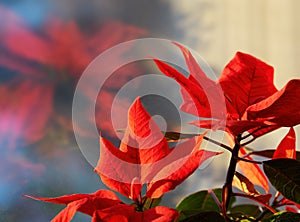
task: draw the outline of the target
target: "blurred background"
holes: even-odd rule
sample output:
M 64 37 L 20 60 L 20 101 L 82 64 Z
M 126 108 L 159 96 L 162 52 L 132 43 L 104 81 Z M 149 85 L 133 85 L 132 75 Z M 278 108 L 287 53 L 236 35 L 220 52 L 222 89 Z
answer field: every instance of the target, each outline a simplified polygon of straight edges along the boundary
M 275 67 L 275 83 L 278 88 L 283 87 L 288 80 L 300 77 L 300 26 L 299 1 L 295 0 L 246 0 L 242 1 L 228 0 L 192 0 L 186 1 L 154 0 L 150 1 L 142 0 L 112 1 L 97 0 L 85 1 L 81 0 L 43 1 L 25 0 L 21 1 L 1 0 L 0 5 L 0 221 L 29 221 L 33 222 L 48 221 L 63 207 L 29 200 L 20 195 L 25 194 L 40 196 L 55 196 L 74 193 L 90 193 L 105 187 L 81 153 L 74 138 L 71 118 L 73 94 L 78 80 L 86 67 L 95 57 L 105 50 L 121 42 L 144 37 L 164 38 L 180 42 L 197 51 L 219 75 L 222 69 L 237 51 L 248 52 Z M 97 104 L 96 118 L 98 126 L 108 138 L 115 139 L 108 116 L 110 112 L 109 108 L 114 95 L 123 84 L 141 74 L 154 69 L 149 62 L 145 64 L 131 64 L 119 70 L 108 80 L 99 96 L 103 100 Z M 221 162 L 216 158 L 207 168 L 198 171 L 176 191 L 166 195 L 164 202 L 173 207 L 182 196 L 202 188 L 221 187 L 225 176 L 224 167 L 228 163 L 223 158 Z M 275 148 L 288 129 L 282 129 L 256 141 L 253 145 L 258 149 L 267 148 Z M 73 221 L 90 221 L 89 217 L 78 214 Z M 88 87 L 82 96 L 88 100 L 89 92 Z M 300 136 L 300 128 L 296 127 L 297 136 Z M 297 139 L 297 146 L 299 151 L 300 143 Z M 83 130 L 82 135 L 87 136 Z

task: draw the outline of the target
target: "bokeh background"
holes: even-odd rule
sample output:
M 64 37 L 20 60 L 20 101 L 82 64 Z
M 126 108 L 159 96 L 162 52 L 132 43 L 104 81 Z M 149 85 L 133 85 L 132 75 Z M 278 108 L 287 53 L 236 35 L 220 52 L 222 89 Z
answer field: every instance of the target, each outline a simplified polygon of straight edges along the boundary
M 300 16 L 298 12 L 300 2 L 296 0 L 245 0 L 241 1 L 229 0 L 190 0 L 186 1 L 156 0 L 149 1 L 143 0 L 111 1 L 99 0 L 85 1 L 81 0 L 43 1 L 25 0 L 21 1 L 11 0 L 0 0 L 0 221 L 28 221 L 32 222 L 49 221 L 63 207 L 29 200 L 20 195 L 25 194 L 44 196 L 55 196 L 74 193 L 89 193 L 105 187 L 81 153 L 74 138 L 71 118 L 73 94 L 78 80 L 87 65 L 98 55 L 105 50 L 121 42 L 142 37 L 165 38 L 180 42 L 197 51 L 213 68 L 217 76 L 237 50 L 250 53 L 274 66 L 276 87 L 281 88 L 290 79 L 300 77 Z M 98 126 L 109 138 L 114 139 L 111 126 L 107 118 L 114 93 L 126 82 L 142 73 L 154 69 L 149 62 L 144 64 L 131 64 L 115 73 L 114 77 L 110 78 L 99 96 L 101 100 L 97 106 L 98 112 L 96 116 Z M 176 191 L 166 195 L 164 202 L 173 207 L 182 196 L 201 188 L 220 187 L 225 176 L 224 168 L 228 162 L 216 158 L 207 168 L 198 171 Z M 256 149 L 275 148 L 287 129 L 283 129 L 255 142 Z M 78 214 L 73 221 L 90 221 L 86 215 Z M 88 86 L 82 96 L 88 100 L 89 90 Z M 82 128 L 82 136 L 90 136 Z M 297 136 L 300 136 L 300 128 L 296 127 Z M 297 139 L 297 146 L 299 151 L 300 143 Z

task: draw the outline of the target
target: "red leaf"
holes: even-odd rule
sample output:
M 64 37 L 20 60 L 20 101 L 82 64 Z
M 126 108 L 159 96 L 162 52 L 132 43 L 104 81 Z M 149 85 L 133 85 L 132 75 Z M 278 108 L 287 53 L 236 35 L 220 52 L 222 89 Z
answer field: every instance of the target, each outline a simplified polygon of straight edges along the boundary
M 264 203 L 268 203 L 272 195 L 270 194 L 263 195 L 258 192 L 255 188 L 253 184 L 248 178 L 237 172 L 235 172 L 235 175 L 233 181 L 233 186 L 234 186 L 242 191 L 243 191 L 249 196 L 251 196 L 259 201 Z
M 178 218 L 179 214 L 180 213 L 175 210 L 162 206 L 157 206 L 159 207 L 152 208 L 143 212 L 136 212 L 133 206 L 125 205 L 116 205 L 116 206 L 95 212 L 93 216 L 93 222 L 103 221 L 104 222 L 115 222 L 117 218 L 119 220 L 117 221 L 128 222 L 126 221 L 135 222 L 169 222 L 174 221 Z
M 32 75 L 32 71 L 35 75 L 46 76 L 49 74 L 48 69 L 38 72 L 34 70 L 28 65 L 28 61 L 38 63 L 43 67 L 47 66 L 56 69 L 55 71 L 62 71 L 70 76 L 79 77 L 82 73 L 83 69 L 91 62 L 93 58 L 104 50 L 109 48 L 121 42 L 133 39 L 146 33 L 144 30 L 116 21 L 106 21 L 97 33 L 85 35 L 74 21 L 64 22 L 52 17 L 42 24 L 43 30 L 36 32 L 17 15 L 4 7 L 0 7 L 0 20 L 3 21 L 0 26 L 0 47 L 4 49 L 0 51 L 0 65 L 18 71 L 23 74 L 28 74 Z M 99 38 L 101 41 L 99 45 Z
M 175 45 L 179 47 L 183 54 L 187 65 L 189 70 L 189 75 L 188 80 L 196 84 L 198 88 L 197 92 L 193 92 L 192 94 L 187 94 L 186 87 L 182 84 L 183 88 L 181 90 L 183 101 L 181 108 L 184 111 L 191 114 L 198 115 L 197 110 L 191 97 L 199 97 L 198 101 L 202 100 L 207 98 L 209 105 L 205 108 L 208 112 L 211 107 L 212 103 L 214 103 L 213 107 L 221 103 L 220 99 L 223 94 L 221 90 L 222 89 L 217 86 L 216 82 L 207 77 L 207 76 L 189 50 L 178 43 L 174 42 Z M 199 116 L 206 117 L 211 117 L 208 113 L 207 115 Z M 175 79 L 179 84 L 180 82 L 176 78 Z M 217 97 L 218 99 L 218 104 L 217 101 Z M 200 107 L 202 106 L 197 106 Z
M 259 127 L 263 127 L 267 126 L 264 122 L 260 121 L 237 120 L 232 119 L 228 119 L 227 121 L 226 119 L 226 132 L 230 133 L 233 135 L 238 135 L 249 130 L 258 128 Z M 213 120 L 197 120 L 190 123 L 201 128 L 203 128 L 215 130 L 224 130 L 224 124 L 222 120 L 218 121 L 218 120 L 211 121 Z
M 178 145 L 176 148 L 170 149 L 166 140 L 158 127 L 151 117 L 146 111 L 138 98 L 132 105 L 129 110 L 128 119 L 128 125 L 119 149 L 115 147 L 112 143 L 101 137 L 100 140 L 101 147 L 99 160 L 95 170 L 100 176 L 103 182 L 109 187 L 134 200 L 138 199 L 143 184 L 149 184 L 149 196 L 153 197 L 155 192 L 155 197 L 159 197 L 169 190 L 173 189 L 193 172 L 201 163 L 201 158 L 205 159 L 217 153 L 202 151 L 197 151 L 202 141 L 203 136 L 199 136 Z M 169 184 L 165 186 L 157 186 L 160 180 L 169 179 Z M 175 164 L 170 169 L 170 164 Z M 167 177 L 175 172 L 173 176 Z
M 15 15 L 14 13 L 3 7 L 0 7 L 0 18 L 2 22 L 0 27 L 1 33 L 0 40 L 0 45 L 3 46 L 13 54 L 20 56 L 27 59 L 43 63 L 47 62 L 46 61 L 45 55 L 47 55 L 51 48 L 47 41 L 43 39 L 29 30 L 29 29 L 22 19 Z
M 169 65 L 163 62 L 158 60 L 154 60 L 159 69 L 166 75 L 172 78 L 178 82 L 182 88 L 181 89 L 182 96 L 184 101 L 181 108 L 184 111 L 192 114 L 197 116 L 211 118 L 209 117 L 220 118 L 225 117 L 225 113 L 222 113 L 222 109 L 225 112 L 222 102 L 223 95 L 221 89 L 215 82 L 208 78 L 199 66 L 196 61 L 188 50 L 182 46 L 176 43 L 183 53 L 190 72 L 190 74 L 188 78 Z
M 293 128 L 291 128 L 287 134 L 280 143 L 275 151 L 272 159 L 283 158 L 289 158 L 296 159 L 296 137 L 295 132 Z
M 100 211 L 96 211 L 93 216 L 92 221 L 93 222 L 116 222 L 114 221 L 123 222 L 128 222 L 128 218 L 127 220 L 126 216 L 121 215 L 109 214 L 105 214 Z
M 49 118 L 52 113 L 53 87 L 51 84 L 37 84 L 32 81 L 28 80 L 21 82 L 11 82 L 10 84 L 0 85 L 0 110 L 1 114 L 0 119 L 0 138 L 3 137 L 3 139 L 9 137 L 12 143 L 21 139 L 28 143 L 36 142 L 38 140 L 45 134 L 45 128 Z M 14 144 L 10 144 L 13 148 Z
M 203 150 L 198 150 L 201 144 L 204 135 L 201 136 L 194 139 L 179 145 L 177 149 L 184 151 L 185 147 L 194 147 L 191 156 L 186 156 L 179 161 L 174 161 L 174 163 L 167 166 L 162 169 L 156 176 L 158 178 L 161 174 L 168 175 L 168 172 L 171 172 L 178 167 L 175 166 L 179 163 L 183 165 L 177 170 L 168 176 L 161 180 L 157 180 L 154 176 L 153 181 L 155 182 L 150 182 L 147 187 L 147 191 L 146 196 L 153 198 L 158 198 L 168 191 L 175 189 L 176 186 L 180 184 L 188 177 L 205 161 L 210 158 L 221 153 L 219 153 Z M 183 154 L 179 156 L 184 156 Z
M 238 172 L 235 172 L 234 178 L 233 181 L 233 186 L 234 186 L 242 191 L 243 191 L 247 194 L 254 196 L 257 196 L 261 194 L 255 189 L 255 188 L 253 184 L 249 179 Z
M 94 211 L 104 209 L 115 205 L 121 203 L 117 196 L 112 192 L 107 190 L 99 190 L 92 194 L 81 194 L 65 195 L 60 197 L 52 198 L 44 198 L 25 195 L 23 196 L 33 199 L 51 203 L 60 204 L 65 204 L 68 206 L 56 216 L 54 221 L 66 221 L 61 218 L 67 218 L 71 219 L 76 211 L 79 211 L 83 213 L 87 214 L 91 216 L 93 215 Z
M 260 186 L 265 189 L 266 193 L 270 192 L 269 191 L 269 187 L 268 180 L 264 173 L 261 169 L 257 164 L 250 163 L 243 161 L 239 161 L 238 164 L 241 169 L 242 170 L 244 175 L 246 175 L 253 184 Z M 242 155 L 246 155 L 246 152 L 244 148 L 242 148 L 241 147 L 240 152 Z M 248 156 L 246 159 L 253 160 L 252 158 Z
M 288 206 L 287 207 L 286 205 L 285 210 L 289 212 L 298 213 L 298 209 L 297 211 L 295 208 Z
M 253 133 L 252 137 L 258 137 L 262 135 L 278 128 L 275 123 L 269 124 L 267 119 L 241 119 L 246 109 L 250 106 L 274 94 L 277 90 L 273 83 L 273 68 L 260 60 L 250 55 L 238 52 L 225 68 L 218 82 L 217 83 L 207 77 L 192 55 L 189 50 L 180 45 L 175 43 L 181 50 L 184 56 L 190 72 L 189 78 L 187 78 L 169 65 L 161 61 L 155 60 L 158 67 L 164 74 L 174 79 L 180 84 L 183 101 L 181 108 L 184 111 L 200 117 L 213 118 L 212 120 L 200 120 L 192 123 L 198 126 L 218 130 L 225 130 L 235 136 L 247 131 Z M 224 107 L 224 102 L 228 111 L 223 111 Z M 222 98 L 227 98 L 223 103 Z M 225 123 L 226 118 L 226 128 L 224 127 Z M 220 85 L 223 89 L 223 92 L 220 88 Z
M 187 107 L 188 105 L 183 103 L 183 107 L 185 107 L 185 110 L 194 115 L 204 117 L 211 117 L 210 105 L 207 97 L 200 85 L 196 82 L 192 81 L 179 72 L 174 68 L 167 64 L 163 62 L 158 60 L 154 60 L 154 61 L 158 67 L 161 71 L 161 72 L 177 81 L 189 94 L 189 96 L 185 94 L 183 94 L 183 99 L 188 102 L 188 104 L 191 103 L 191 99 L 197 108 L 195 110 L 193 106 Z
M 260 60 L 250 55 L 241 52 L 237 52 L 234 58 L 228 63 L 224 69 L 218 82 L 222 87 L 224 94 L 228 99 L 230 104 L 234 107 L 236 113 L 232 113 L 232 112 L 229 108 L 228 112 L 232 115 L 237 114 L 241 118 L 247 108 L 247 107 L 260 101 L 268 97 L 277 91 L 273 83 L 273 68 Z
M 189 79 L 190 80 L 195 82 L 196 83 L 204 82 L 210 87 L 212 87 L 216 85 L 216 83 L 212 80 L 207 77 L 205 73 L 201 68 L 196 60 L 188 49 L 178 43 L 174 42 L 173 42 L 181 51 L 183 53 L 185 60 L 186 63 L 190 72 Z
M 285 87 L 271 96 L 259 102 L 248 107 L 244 116 L 243 119 L 253 120 L 256 119 L 264 119 L 277 124 L 281 126 L 291 127 L 300 123 L 300 103 L 298 95 L 300 94 L 300 79 L 295 79 L 290 81 L 289 81 Z
M 53 222 L 67 222 L 71 221 L 75 214 L 82 206 L 86 204 L 88 199 L 84 198 L 86 199 L 80 199 L 76 201 L 72 202 L 69 204 L 68 204 L 66 208 L 65 208 L 50 221 Z
M 300 211 L 300 204 L 294 202 L 285 198 L 283 198 L 280 202 L 281 205 L 289 205 L 294 206 L 298 208 Z

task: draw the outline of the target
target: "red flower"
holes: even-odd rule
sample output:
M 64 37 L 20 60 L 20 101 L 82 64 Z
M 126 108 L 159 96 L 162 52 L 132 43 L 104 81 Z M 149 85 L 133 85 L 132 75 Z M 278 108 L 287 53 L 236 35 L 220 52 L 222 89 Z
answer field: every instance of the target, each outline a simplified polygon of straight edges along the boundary
M 147 184 L 146 196 L 150 198 L 159 198 L 165 193 L 173 189 L 193 173 L 202 162 L 218 153 L 202 150 L 198 150 L 204 136 L 198 136 L 186 142 L 179 144 L 176 148 L 170 149 L 166 140 L 157 125 L 151 118 L 142 105 L 139 97 L 132 105 L 129 110 L 128 119 L 128 124 L 126 132 L 119 149 L 115 147 L 112 143 L 102 137 L 100 140 L 101 147 L 100 152 L 100 158 L 95 170 L 100 176 L 103 182 L 109 187 L 130 198 L 138 203 L 141 201 L 141 191 L 143 184 Z
M 27 197 L 38 200 L 59 204 L 65 204 L 68 206 L 56 216 L 52 221 L 70 221 L 78 210 L 93 217 L 93 221 L 134 221 L 139 222 L 162 221 L 160 222 L 174 221 L 179 215 L 178 211 L 162 206 L 155 206 L 154 208 L 144 207 L 145 198 L 152 199 L 161 197 L 165 193 L 173 189 L 182 182 L 197 169 L 200 164 L 209 158 L 220 153 L 218 153 L 199 149 L 201 143 L 204 135 L 198 136 L 180 144 L 174 148 L 169 148 L 167 141 L 154 121 L 144 108 L 139 98 L 131 105 L 128 114 L 128 126 L 119 149 L 115 147 L 107 140 L 100 136 L 101 149 L 100 150 L 100 158 L 95 170 L 100 176 L 102 180 L 107 186 L 132 199 L 135 203 L 132 205 L 127 205 L 121 202 L 113 192 L 109 191 L 100 190 L 93 194 L 80 194 L 68 195 L 55 198 L 43 198 L 28 196 Z M 143 184 L 147 185 L 145 197 L 142 197 L 142 189 Z
M 123 222 L 154 222 L 152 221 L 159 222 L 168 222 L 175 221 L 178 216 L 179 216 L 179 212 L 176 211 L 172 209 L 162 206 L 158 206 L 154 208 L 152 208 L 143 212 L 136 212 L 133 206 L 119 204 L 109 208 L 107 208 L 103 210 L 95 211 L 94 213 L 92 222 L 97 222 L 101 221 L 106 222 L 112 222 L 116 221 Z
M 44 78 L 53 79 L 53 74 L 59 76 L 65 75 L 78 78 L 84 69 L 98 54 L 111 47 L 123 41 L 130 40 L 146 33 L 144 30 L 116 21 L 108 21 L 101 26 L 99 31 L 91 35 L 83 34 L 78 26 L 74 21 L 64 22 L 50 17 L 43 25 L 43 29 L 38 33 L 34 32 L 24 21 L 12 12 L 5 8 L 0 6 L 0 19 L 3 21 L 0 27 L 1 33 L 0 40 L 0 46 L 2 49 L 0 55 L 0 66 L 2 66 L 17 71 L 23 74 Z M 32 70 L 32 64 L 39 64 L 38 68 Z
M 123 204 L 113 192 L 106 190 L 99 190 L 92 194 L 79 194 L 67 195 L 55 198 L 42 198 L 25 195 L 27 197 L 37 200 L 58 204 L 63 204 L 67 205 L 56 217 L 51 220 L 53 222 L 66 222 L 71 221 L 74 216 L 76 212 L 81 212 L 91 216 L 93 222 L 99 221 L 110 222 L 114 222 L 118 218 L 119 221 L 127 221 L 146 222 L 155 220 L 156 221 L 166 222 L 170 221 L 170 222 L 177 218 L 179 213 L 172 209 L 165 207 L 157 207 L 147 210 L 143 212 L 139 212 L 135 211 L 134 207 L 129 205 Z
M 256 138 L 280 127 L 289 127 L 294 126 L 300 123 L 300 104 L 298 96 L 300 92 L 300 79 L 292 80 L 282 89 L 278 92 L 273 83 L 273 68 L 253 56 L 239 52 L 235 56 L 224 69 L 217 83 L 207 77 L 189 51 L 182 46 L 176 43 L 181 50 L 184 56 L 190 72 L 188 79 L 171 66 L 159 60 L 155 61 L 160 70 L 166 75 L 174 78 L 189 95 L 182 91 L 184 101 L 182 106 L 182 110 L 201 117 L 212 118 L 218 118 L 211 120 L 200 120 L 193 123 L 200 127 L 216 129 L 223 129 L 222 125 L 225 120 L 222 116 L 226 117 L 226 131 L 234 135 L 238 135 L 248 131 L 253 138 Z M 225 101 L 226 107 L 226 113 L 221 113 L 222 109 L 222 101 Z M 220 113 L 212 111 L 220 109 Z M 197 109 L 190 103 L 194 103 Z M 210 109 L 214 106 L 214 110 Z
M 49 18 L 37 32 L 13 12 L 4 7 L 0 6 L 0 20 L 2 21 L 0 25 L 0 66 L 6 69 L 17 73 L 11 80 L 6 82 L 0 89 L 6 92 L 1 93 L 5 103 L 4 108 L 0 109 L 1 116 L 6 118 L 0 118 L 0 131 L 4 138 L 8 134 L 14 134 L 9 138 L 11 144 L 20 139 L 15 135 L 21 136 L 24 142 L 30 143 L 42 138 L 47 121 L 54 115 L 60 116 L 56 118 L 52 118 L 56 120 L 62 116 L 68 122 L 72 122 L 64 115 L 58 114 L 55 106 L 54 95 L 57 86 L 63 84 L 64 93 L 68 90 L 74 90 L 74 83 L 79 78 L 86 67 L 98 54 L 111 47 L 121 42 L 133 39 L 146 33 L 144 30 L 116 21 L 108 21 L 102 24 L 97 32 L 86 34 L 81 31 L 79 26 L 73 21 L 63 22 L 58 19 Z M 106 95 L 116 88 L 122 86 L 131 75 L 135 73 L 136 67 L 130 66 L 130 72 L 121 73 L 122 78 L 118 78 L 118 81 L 113 81 L 117 78 L 111 78 L 108 82 L 104 91 Z M 98 121 L 100 126 L 104 126 L 107 131 L 111 129 L 110 121 Z M 97 116 L 104 116 L 107 110 L 97 109 Z M 13 118 L 15 123 L 6 128 L 6 124 Z M 16 127 L 13 132 L 10 131 L 12 127 Z M 123 52 L 115 57 L 122 56 Z M 90 95 L 86 94 L 83 96 L 87 97 Z M 13 125 L 18 123 L 18 127 Z M 84 93 L 88 90 L 83 89 Z M 22 121 L 26 122 L 25 126 Z M 13 100 L 8 98 L 13 97 Z

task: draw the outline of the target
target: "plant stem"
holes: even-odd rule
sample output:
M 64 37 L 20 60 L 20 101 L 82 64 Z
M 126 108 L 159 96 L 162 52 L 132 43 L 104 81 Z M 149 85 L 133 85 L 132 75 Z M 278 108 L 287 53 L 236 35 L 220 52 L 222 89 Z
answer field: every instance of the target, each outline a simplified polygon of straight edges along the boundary
M 239 157 L 237 157 L 235 158 L 239 161 L 242 161 L 251 163 L 256 164 L 262 164 L 262 162 L 261 161 L 257 161 L 243 158 Z
M 210 142 L 223 148 L 231 152 L 232 152 L 232 148 L 224 144 L 212 139 L 208 137 L 205 136 L 202 138 Z
M 256 140 L 256 137 L 255 137 L 250 140 L 240 145 L 244 147 L 245 146 L 251 143 Z
M 232 183 L 234 176 L 235 171 L 238 160 L 238 156 L 240 148 L 241 148 L 240 143 L 240 136 L 237 136 L 235 140 L 235 145 L 233 149 L 232 148 L 232 153 L 230 161 L 230 164 L 228 169 L 225 183 L 223 187 L 222 194 L 222 209 L 225 219 L 226 217 L 226 215 L 227 209 L 229 205 L 230 200 L 233 193 L 232 188 Z
M 208 192 L 214 200 L 217 205 L 218 206 L 221 211 L 222 209 L 222 205 L 219 200 L 217 196 L 216 195 L 213 190 L 209 189 Z

